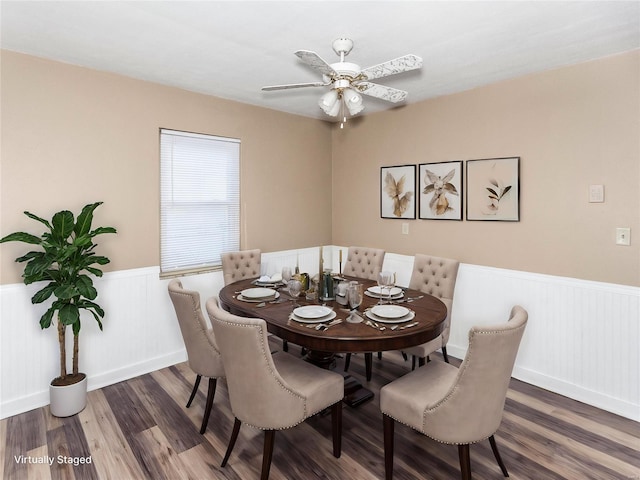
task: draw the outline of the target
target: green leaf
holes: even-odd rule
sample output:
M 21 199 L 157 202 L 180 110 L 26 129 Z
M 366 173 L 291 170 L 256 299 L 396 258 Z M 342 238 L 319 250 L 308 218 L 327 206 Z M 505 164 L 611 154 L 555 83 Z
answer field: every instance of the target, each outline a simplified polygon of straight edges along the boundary
M 53 217 L 52 221 L 53 227 L 52 231 L 54 238 L 60 241 L 64 241 L 73 233 L 74 229 L 74 217 L 72 212 L 66 210 L 62 210 L 64 211 L 57 212 Z
M 101 331 L 103 330 L 103 325 L 101 321 L 100 322 L 100 317 L 92 310 L 88 310 L 93 316 L 94 318 L 97 322 Z
M 54 312 L 55 312 L 55 308 L 52 306 L 43 314 L 40 320 L 40 323 L 41 329 L 45 329 L 49 327 L 51 324 Z
M 87 299 L 92 300 L 97 297 L 97 290 L 94 288 L 92 279 L 85 275 L 80 275 L 77 280 L 76 283 L 77 288 L 80 294 Z
M 24 232 L 15 232 L 0 239 L 0 243 L 15 241 L 23 242 L 25 243 L 38 245 L 42 243 L 42 239 L 40 237 Z
M 103 202 L 98 202 L 86 205 L 78 216 L 76 224 L 74 228 L 74 233 L 78 236 L 84 235 L 89 233 L 93 219 L 93 211 Z
M 113 233 L 117 233 L 116 229 L 113 227 L 99 227 L 88 234 L 92 237 L 93 237 L 100 234 Z
M 76 305 L 72 304 L 67 304 L 60 308 L 59 314 L 59 318 L 61 322 L 65 325 L 71 325 L 79 321 L 79 310 Z
M 110 259 L 106 257 L 102 256 L 97 256 L 93 257 L 93 262 L 91 263 L 97 263 L 100 265 L 105 265 L 109 263 L 110 263 Z
M 81 322 L 79 321 L 77 321 L 72 324 L 72 328 L 74 336 L 78 336 L 80 331 L 81 326 Z
M 101 317 L 104 317 L 104 310 L 97 304 L 91 301 L 87 300 L 80 300 L 82 301 L 78 302 L 78 306 L 84 309 L 86 309 L 92 311 L 89 309 L 94 309 L 97 314 Z
M 75 285 L 61 285 L 56 288 L 53 293 L 58 299 L 65 300 L 71 299 L 79 293 Z
M 52 229 L 51 224 L 46 220 L 27 211 L 24 211 L 24 214 L 30 218 L 39 222 L 45 225 L 50 230 Z
M 44 255 L 40 257 L 35 257 L 30 261 L 26 265 L 24 271 L 24 277 L 41 277 L 42 273 L 49 269 L 53 262 L 53 259 L 48 255 Z
M 38 304 L 43 302 L 49 298 L 53 293 L 57 285 L 55 283 L 51 283 L 39 291 L 32 297 L 31 302 L 34 304 Z
M 34 258 L 40 258 L 44 256 L 45 254 L 44 252 L 32 251 L 30 252 L 29 252 L 23 256 L 16 259 L 15 261 L 21 263 L 19 262 L 24 262 L 30 260 Z
M 102 270 L 92 267 L 86 267 L 86 270 L 98 277 L 102 277 L 103 275 L 103 274 Z

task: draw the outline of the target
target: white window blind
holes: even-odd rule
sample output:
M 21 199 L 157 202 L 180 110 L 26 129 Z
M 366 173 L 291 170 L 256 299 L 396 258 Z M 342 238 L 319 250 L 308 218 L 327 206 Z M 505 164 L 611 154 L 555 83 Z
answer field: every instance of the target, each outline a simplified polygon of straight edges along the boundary
M 221 265 L 221 252 L 239 250 L 240 240 L 239 160 L 240 150 L 240 140 L 161 129 L 160 134 L 161 179 L 161 274 L 169 275 L 187 271 L 205 270 Z

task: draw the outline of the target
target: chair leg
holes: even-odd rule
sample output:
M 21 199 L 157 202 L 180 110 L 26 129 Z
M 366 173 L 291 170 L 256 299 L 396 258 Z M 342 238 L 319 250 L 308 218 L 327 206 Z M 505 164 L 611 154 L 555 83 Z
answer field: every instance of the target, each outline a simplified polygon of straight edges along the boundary
M 383 425 L 384 447 L 385 476 L 385 480 L 392 480 L 393 474 L 394 441 L 394 419 L 391 417 L 383 414 Z
M 378 355 L 378 359 L 381 360 L 382 360 L 382 353 L 380 350 L 377 355 Z
M 352 355 L 351 353 L 347 353 L 346 355 L 344 368 L 344 372 L 347 372 L 349 368 L 350 364 L 351 356 Z
M 284 352 L 288 352 L 288 342 L 287 340 L 283 340 L 282 343 L 282 348 Z
M 404 351 L 402 352 L 401 353 L 404 360 L 405 361 L 409 360 L 408 359 L 408 356 L 407 355 Z
M 371 352 L 367 352 L 366 354 L 365 352 L 365 363 L 366 379 L 367 381 L 371 381 L 372 375 L 372 354 Z
M 418 358 L 414 355 L 412 355 L 412 371 L 415 370 L 416 366 L 416 358 Z
M 217 382 L 217 378 L 209 378 L 208 392 L 203 420 L 200 431 L 201 435 L 205 433 L 207 426 L 213 403 L 216 390 Z
M 331 407 L 332 427 L 333 449 L 333 454 L 335 458 L 340 458 L 341 454 L 341 447 L 342 425 L 342 401 L 338 401 Z
M 503 462 L 499 453 L 497 445 L 494 437 L 493 435 L 489 437 L 490 444 L 495 457 L 502 471 L 504 477 L 509 477 L 506 467 Z
M 235 418 L 234 424 L 231 436 L 226 453 L 220 467 L 225 467 L 232 451 L 235 445 L 239 432 L 241 425 L 241 421 L 237 418 Z
M 188 401 L 185 408 L 189 408 L 198 390 L 199 386 L 202 376 L 199 374 L 197 374 L 193 389 L 192 390 L 191 394 Z
M 450 363 L 448 357 L 447 353 L 446 346 L 444 346 L 441 348 L 444 359 L 444 360 L 446 363 Z
M 261 480 L 267 480 L 269 477 L 270 468 L 272 459 L 274 445 L 275 435 L 275 430 L 265 430 L 264 444 L 263 451 L 263 459 L 261 476 Z
M 427 356 L 426 360 L 424 357 L 420 357 L 418 360 L 418 365 L 419 367 L 423 367 L 426 363 L 426 361 L 428 358 Z
M 469 448 L 469 444 L 465 444 L 463 445 L 458 445 L 459 458 L 461 471 L 461 476 L 462 480 L 472 480 L 471 474 L 470 457 Z

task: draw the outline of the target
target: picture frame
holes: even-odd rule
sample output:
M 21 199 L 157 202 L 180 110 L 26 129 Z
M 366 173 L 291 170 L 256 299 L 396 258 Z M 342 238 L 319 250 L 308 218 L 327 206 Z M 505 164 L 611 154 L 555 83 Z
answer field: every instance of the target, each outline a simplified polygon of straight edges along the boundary
M 452 220 L 462 221 L 463 217 L 463 161 L 448 161 L 433 163 L 423 163 L 419 165 L 418 198 L 419 196 L 418 218 L 423 219 Z
M 387 166 L 381 167 L 380 186 L 380 198 L 381 218 L 400 219 L 416 219 L 416 165 L 400 165 L 398 166 Z
M 466 195 L 466 219 L 472 221 L 476 220 L 485 221 L 511 221 L 516 222 L 520 221 L 520 193 L 519 170 L 520 157 L 497 158 L 470 160 L 466 161 L 467 190 Z

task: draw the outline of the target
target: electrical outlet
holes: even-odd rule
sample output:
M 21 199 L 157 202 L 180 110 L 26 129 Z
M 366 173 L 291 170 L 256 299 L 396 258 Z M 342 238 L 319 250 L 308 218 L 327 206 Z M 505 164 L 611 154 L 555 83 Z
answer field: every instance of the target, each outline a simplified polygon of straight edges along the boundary
M 409 224 L 407 223 L 402 223 L 402 234 L 408 235 L 409 233 Z
M 616 228 L 616 244 L 618 245 L 622 245 L 629 246 L 630 244 L 630 228 Z

